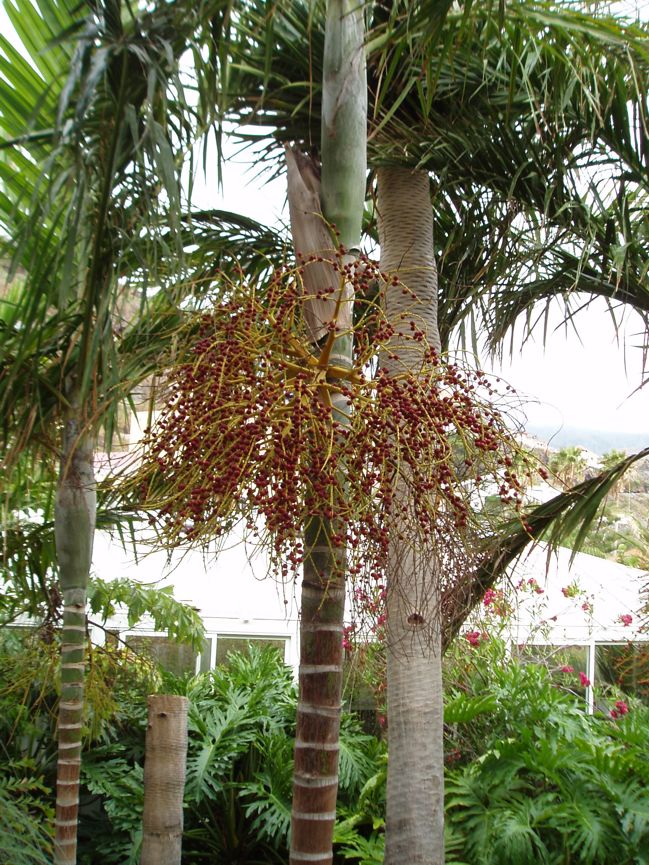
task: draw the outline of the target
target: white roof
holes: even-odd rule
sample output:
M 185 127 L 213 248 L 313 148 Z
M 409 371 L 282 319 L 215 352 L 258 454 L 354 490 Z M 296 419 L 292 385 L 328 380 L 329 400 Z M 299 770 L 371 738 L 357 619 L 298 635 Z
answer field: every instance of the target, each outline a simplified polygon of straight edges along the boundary
M 512 626 L 512 637 L 515 642 L 547 643 L 556 645 L 594 641 L 617 642 L 649 640 L 649 634 L 640 632 L 641 618 L 639 611 L 647 601 L 646 589 L 649 583 L 649 575 L 641 570 L 583 553 L 574 554 L 570 549 L 562 548 L 550 553 L 546 545 L 538 545 L 520 559 L 511 569 L 505 584 L 506 591 L 516 608 Z M 535 580 L 542 592 L 537 591 L 531 580 Z

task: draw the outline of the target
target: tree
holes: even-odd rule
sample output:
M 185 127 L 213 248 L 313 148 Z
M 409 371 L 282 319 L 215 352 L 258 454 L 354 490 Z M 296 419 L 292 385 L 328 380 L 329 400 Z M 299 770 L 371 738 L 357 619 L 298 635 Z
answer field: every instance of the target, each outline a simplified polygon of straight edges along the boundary
M 571 487 L 583 479 L 587 467 L 582 448 L 575 446 L 571 446 L 562 449 L 556 454 L 552 456 L 549 464 L 550 470 L 556 474 L 566 487 Z
M 374 101 L 370 161 L 399 163 L 435 171 L 435 211 L 441 231 L 440 329 L 445 346 L 454 327 L 480 310 L 486 315 L 494 345 L 526 309 L 532 322 L 534 304 L 578 287 L 614 300 L 622 295 L 644 315 L 647 310 L 638 233 L 623 228 L 622 214 L 647 195 L 637 144 L 645 135 L 639 122 L 631 133 L 626 105 L 630 92 L 641 116 L 642 88 L 636 90 L 635 69 L 647 69 L 640 45 L 641 30 L 616 28 L 635 39 L 634 61 L 627 65 L 619 56 L 610 23 L 557 7 L 550 11 L 520 4 L 509 6 L 504 22 L 484 8 L 448 15 L 449 28 L 431 26 L 424 3 L 404 10 L 396 3 L 376 14 L 377 30 L 370 34 L 370 85 Z M 255 95 L 255 81 L 237 92 L 239 117 L 275 126 L 277 137 L 313 141 L 310 126 L 317 122 L 317 91 L 295 48 L 297 27 L 308 19 L 293 9 L 290 28 L 275 27 L 275 50 L 270 65 L 264 53 L 263 94 Z M 445 599 L 448 618 L 455 627 L 480 596 L 486 573 L 490 576 L 528 542 L 532 523 L 547 525 L 548 510 L 537 513 L 509 547 L 485 557 L 461 591 L 454 586 Z M 391 827 L 388 817 L 388 861 L 433 861 L 413 856 L 439 856 L 439 845 L 420 855 L 417 837 L 437 835 L 430 822 L 440 790 L 428 791 L 425 831 L 419 823 L 394 859 L 390 847 Z M 598 193 L 599 180 L 585 167 L 603 159 L 617 170 L 618 203 Z M 257 47 L 254 27 L 248 24 L 243 37 L 248 69 Z M 582 168 L 593 178 L 586 196 L 579 190 L 576 169 Z M 318 63 L 317 34 L 308 30 L 309 64 Z M 631 246 L 612 255 L 617 225 Z M 308 101 L 309 113 L 300 126 L 295 109 Z M 621 179 L 629 166 L 633 189 Z M 614 68 L 621 77 L 603 84 Z M 410 251 L 403 246 L 394 259 L 404 258 Z M 391 763 L 404 770 L 391 748 Z M 417 623 L 421 615 L 415 608 L 408 612 Z M 412 737 L 400 737 L 397 752 Z M 429 662 L 435 655 L 434 645 L 427 650 Z M 415 593 L 421 605 L 422 582 Z M 609 262 L 600 268 L 599 254 Z M 421 754 L 427 752 L 420 737 Z
M 642 279 L 643 241 L 632 225 L 640 219 L 645 180 L 642 162 L 644 130 L 630 121 L 626 106 L 630 91 L 639 112 L 646 69 L 639 28 L 620 28 L 570 10 L 512 4 L 503 22 L 488 6 L 430 16 L 430 4 L 394 4 L 389 8 L 379 4 L 368 38 L 373 103 L 370 154 L 374 163 L 396 163 L 433 172 L 435 180 L 435 211 L 440 267 L 440 332 L 445 346 L 453 327 L 480 311 L 499 315 L 489 322 L 495 339 L 538 299 L 580 286 L 613 299 L 622 298 L 647 311 L 646 287 Z M 216 52 L 222 90 L 219 101 L 221 115 L 274 124 L 280 141 L 300 142 L 305 149 L 318 138 L 319 108 L 318 74 L 321 54 L 320 6 L 276 5 L 276 15 L 268 17 L 266 5 L 248 4 L 230 19 L 229 44 Z M 618 166 L 616 196 L 593 194 L 597 207 L 582 192 L 573 169 L 586 170 L 589 157 Z M 490 567 L 503 562 L 502 554 L 482 562 L 464 594 L 456 592 L 453 601 L 460 599 L 462 617 Z M 591 193 L 598 193 L 598 179 L 593 177 Z M 449 609 L 449 619 L 457 621 L 457 610 Z M 223 61 L 229 49 L 234 63 Z M 605 148 L 616 154 L 612 161 Z
M 156 330 L 145 320 L 128 331 L 130 321 L 119 320 L 123 276 L 143 265 L 152 246 L 161 241 L 158 226 L 166 220 L 172 228 L 179 228 L 180 183 L 174 148 L 186 146 L 192 128 L 178 72 L 178 61 L 200 19 L 171 7 L 137 13 L 112 3 L 79 7 L 62 0 L 38 9 L 27 0 L 6 8 L 30 58 L 26 60 L 4 36 L 0 42 L 3 64 L 1 128 L 3 132 L 1 219 L 8 238 L 1 251 L 25 274 L 12 305 L 4 304 L 1 407 L 5 421 L 5 470 L 29 469 L 43 451 L 56 454 L 60 468 L 53 505 L 57 571 L 63 606 L 55 858 L 56 863 L 75 863 L 85 657 L 87 589 L 97 511 L 94 453 L 102 426 L 110 440 L 117 406 L 151 369 L 151 337 Z M 155 306 L 173 309 L 164 293 Z M 176 243 L 179 264 L 183 248 Z M 141 308 L 148 304 L 143 290 Z
M 622 224 L 622 211 L 645 194 L 637 142 L 624 123 L 628 88 L 641 99 L 633 74 L 645 74 L 640 29 L 618 28 L 611 38 L 611 24 L 558 7 L 549 13 L 523 4 L 513 6 L 503 23 L 489 8 L 437 17 L 430 28 L 429 8 L 396 5 L 378 11 L 368 40 L 374 108 L 370 155 L 378 163 L 398 163 L 435 172 L 435 214 L 441 230 L 441 343 L 447 346 L 452 328 L 475 314 L 476 307 L 491 316 L 494 307 L 499 317 L 490 321 L 494 341 L 503 336 L 519 315 L 538 301 L 585 284 L 592 293 L 614 298 L 623 296 L 645 314 L 647 306 L 639 245 L 612 257 L 611 231 Z M 220 103 L 224 116 L 274 126 L 280 143 L 298 141 L 305 149 L 317 139 L 321 33 L 315 25 L 321 7 L 278 7 L 271 25 L 266 10 L 249 3 L 241 11 L 234 40 L 227 46 L 235 60 L 223 82 Z M 478 590 L 522 543 L 520 534 L 501 554 L 487 554 L 460 592 L 455 585 L 442 601 L 453 626 L 464 617 Z M 587 196 L 579 186 L 575 169 L 585 170 L 589 159 L 631 169 L 633 189 L 621 184 L 617 201 L 598 193 L 598 178 L 594 178 Z M 622 33 L 634 43 L 634 66 L 617 55 L 617 39 Z M 548 511 L 542 512 L 534 524 L 547 525 Z M 262 40 L 271 30 L 273 51 Z M 525 526 L 524 543 L 529 541 L 529 528 Z M 602 253 L 608 264 L 599 266 Z
M 145 751 L 142 865 L 180 865 L 181 857 L 183 826 L 183 802 L 188 743 L 187 732 L 188 699 L 184 696 L 152 695 L 148 697 L 148 721 Z
M 611 450 L 603 454 L 600 461 L 600 465 L 602 469 L 607 470 L 611 469 L 619 463 L 624 460 L 627 454 L 624 450 L 611 449 Z M 615 502 L 619 502 L 620 496 L 624 489 L 623 482 L 617 484 L 613 490 L 612 497 Z M 626 482 L 628 491 L 632 479 L 632 475 L 627 474 L 624 480 Z
M 386 835 L 386 862 L 444 862 L 444 790 L 441 590 L 443 577 L 442 551 L 433 543 L 421 543 L 399 522 L 393 527 L 386 571 L 387 607 L 387 657 L 388 759 Z M 425 346 L 432 346 L 439 352 L 441 346 L 437 320 L 437 274 L 433 252 L 433 220 L 428 172 L 381 167 L 377 173 L 381 269 L 389 276 L 399 274 L 399 285 L 385 287 L 386 317 L 396 331 L 379 363 L 389 376 L 397 374 L 405 367 L 416 377 L 424 366 Z M 406 483 L 401 482 L 394 493 L 407 514 L 411 508 L 411 493 Z M 411 321 L 425 336 L 423 343 L 413 343 L 398 334 L 408 331 Z
M 302 154 L 287 150 L 289 206 L 296 255 L 307 261 L 313 254 L 320 260 L 306 264 L 303 280 L 303 312 L 314 346 L 320 345 L 320 360 L 350 371 L 353 364 L 353 286 L 332 268 L 339 243 L 344 249 L 343 263 L 352 266 L 360 246 L 365 187 L 366 163 L 367 90 L 365 70 L 363 9 L 355 0 L 328 0 L 325 26 L 322 127 L 321 132 L 322 186 L 314 163 Z M 338 784 L 339 732 L 342 695 L 342 639 L 346 588 L 344 550 L 331 541 L 341 526 L 336 524 L 338 504 L 334 499 L 332 519 L 314 514 L 304 527 L 304 556 L 300 611 L 300 662 L 292 805 L 290 865 L 315 861 L 331 862 Z M 347 425 L 349 412 L 345 395 L 335 390 L 331 392 L 332 420 Z M 337 285 L 337 291 L 322 300 L 322 292 Z M 338 236 L 334 238 L 331 225 L 336 225 Z

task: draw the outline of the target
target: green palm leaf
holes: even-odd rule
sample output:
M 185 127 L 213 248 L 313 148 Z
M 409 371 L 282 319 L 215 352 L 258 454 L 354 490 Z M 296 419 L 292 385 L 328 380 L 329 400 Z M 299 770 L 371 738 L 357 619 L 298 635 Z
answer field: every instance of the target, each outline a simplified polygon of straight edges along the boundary
M 448 646 L 472 609 L 481 601 L 485 591 L 495 583 L 532 542 L 545 541 L 553 548 L 558 547 L 574 534 L 572 561 L 584 542 L 609 494 L 624 474 L 638 461 L 649 457 L 649 447 L 632 454 L 601 473 L 554 497 L 547 502 L 529 509 L 524 518 L 529 528 L 523 528 L 517 521 L 502 526 L 497 535 L 484 540 L 485 555 L 471 577 L 460 589 L 456 587 L 448 596 L 445 606 L 447 616 L 444 633 L 444 647 Z

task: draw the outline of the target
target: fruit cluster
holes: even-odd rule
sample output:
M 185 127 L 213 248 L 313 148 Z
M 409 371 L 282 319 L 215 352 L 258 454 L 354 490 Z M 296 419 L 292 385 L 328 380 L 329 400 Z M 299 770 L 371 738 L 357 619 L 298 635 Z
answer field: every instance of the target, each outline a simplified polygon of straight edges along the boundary
M 316 299 L 305 297 L 301 277 L 308 260 L 291 269 L 280 267 L 264 285 L 233 284 L 208 314 L 203 314 L 182 360 L 169 373 L 170 398 L 145 442 L 144 456 L 136 475 L 141 502 L 155 514 L 160 532 L 171 545 L 206 544 L 225 536 L 236 524 L 244 525 L 253 541 L 267 542 L 273 569 L 284 579 L 295 575 L 306 557 L 302 528 L 315 518 L 328 522 L 326 537 L 334 552 L 345 551 L 346 571 L 375 587 L 381 582 L 393 530 L 412 543 L 448 545 L 449 538 L 476 522 L 474 492 L 490 481 L 502 502 L 517 509 L 521 503 L 521 484 L 512 470 L 515 446 L 494 400 L 494 386 L 485 374 L 444 361 L 426 341 L 419 323 L 386 321 L 380 293 L 392 289 L 394 281 L 383 276 L 367 258 L 350 263 L 341 256 L 334 264 L 343 285 L 354 288 L 354 325 L 342 333 L 333 317 L 324 344 L 311 345 L 303 322 L 305 305 Z M 389 374 L 376 365 L 382 353 L 393 352 L 395 335 L 401 345 L 416 344 L 421 363 L 417 370 Z M 347 363 L 341 358 L 340 346 L 346 340 L 355 347 Z M 341 286 L 332 286 L 334 299 Z

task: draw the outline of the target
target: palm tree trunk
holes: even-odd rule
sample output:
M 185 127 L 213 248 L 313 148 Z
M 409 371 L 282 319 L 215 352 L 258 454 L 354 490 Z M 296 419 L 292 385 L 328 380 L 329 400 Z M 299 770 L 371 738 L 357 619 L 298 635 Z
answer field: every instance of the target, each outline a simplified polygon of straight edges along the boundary
M 394 512 L 401 515 L 392 527 L 387 572 L 387 647 L 388 765 L 385 865 L 441 865 L 444 860 L 443 813 L 443 705 L 441 663 L 441 622 L 439 569 L 434 550 L 417 542 L 409 528 L 411 515 L 407 486 L 404 480 L 397 486 Z M 380 363 L 387 374 L 417 373 L 422 364 L 423 346 L 398 334 L 408 332 L 411 320 L 425 333 L 429 345 L 440 347 L 437 319 L 437 277 L 433 253 L 433 221 L 428 174 L 401 168 L 382 168 L 377 171 L 381 271 L 397 275 L 409 292 L 387 284 L 384 299 L 386 315 L 397 331 Z
M 76 862 L 82 720 L 84 699 L 87 588 L 92 555 L 96 513 L 96 498 L 92 441 L 83 430 L 79 413 L 74 403 L 64 426 L 62 459 L 55 506 L 55 533 L 60 585 L 64 604 L 61 652 L 61 694 L 58 713 L 58 750 L 54 864 L 59 865 L 72 865 Z
M 327 324 L 335 321 L 335 337 L 329 351 L 329 362 L 351 368 L 353 341 L 352 331 L 354 291 L 326 261 L 334 259 L 339 242 L 347 249 L 346 261 L 352 261 L 360 243 L 366 176 L 367 87 L 365 73 L 363 9 L 355 0 L 328 0 L 325 36 L 322 136 L 322 194 L 315 167 L 304 157 L 288 150 L 289 196 L 292 229 L 296 253 L 322 255 L 326 260 L 307 266 L 304 276 L 305 299 L 304 316 L 312 341 L 317 344 L 328 331 Z M 331 863 L 338 783 L 339 734 L 342 687 L 342 640 L 345 594 L 345 552 L 331 542 L 336 522 L 316 517 L 305 527 L 305 552 L 301 604 L 299 686 L 294 767 L 290 864 Z M 344 398 L 332 395 L 332 417 L 339 423 L 348 423 L 349 411 Z M 338 287 L 331 301 L 321 301 L 314 298 L 319 288 Z M 339 232 L 337 241 L 333 239 L 325 219 Z
M 293 789 L 290 864 L 295 865 L 316 861 L 329 864 L 332 860 L 332 843 L 338 784 L 339 734 L 342 685 L 342 636 L 345 596 L 344 555 L 335 556 L 330 543 L 331 527 L 327 521 L 314 519 L 305 531 L 306 553 L 301 594 L 299 689 L 297 712 Z
M 188 699 L 182 696 L 152 695 L 148 697 L 148 723 L 145 748 L 143 838 L 141 865 L 180 865 L 181 857 L 183 826 L 183 801 L 188 740 L 187 735 L 187 719 Z

